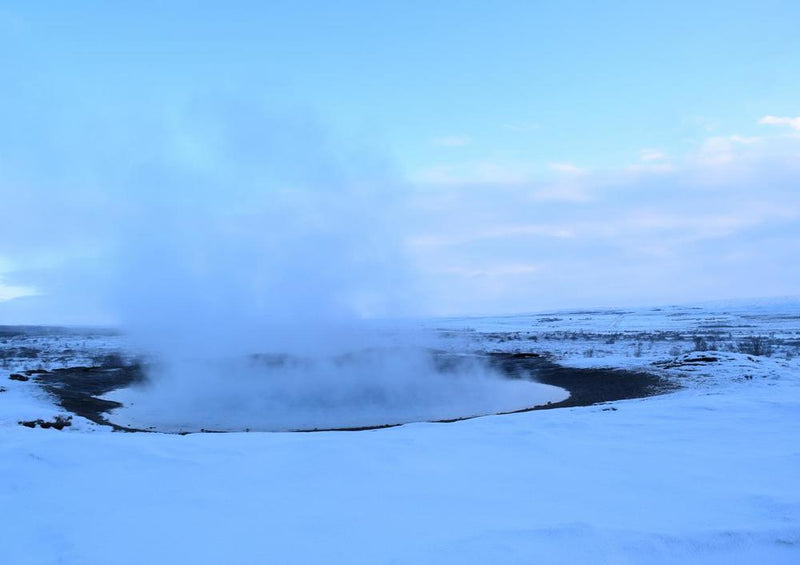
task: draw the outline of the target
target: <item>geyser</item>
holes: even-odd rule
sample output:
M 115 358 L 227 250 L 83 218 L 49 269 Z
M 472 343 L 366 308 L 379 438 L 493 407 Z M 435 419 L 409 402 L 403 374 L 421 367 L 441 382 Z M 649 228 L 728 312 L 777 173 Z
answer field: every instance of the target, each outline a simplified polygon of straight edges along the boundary
M 185 362 L 159 372 L 157 383 L 152 390 L 147 386 L 117 392 L 107 397 L 124 403 L 125 407 L 114 411 L 110 418 L 114 423 L 130 428 L 169 432 L 218 431 L 278 431 L 364 428 L 415 422 L 449 420 L 521 410 L 550 402 L 559 402 L 569 396 L 566 390 L 525 380 L 501 378 L 477 358 L 466 356 L 448 358 L 446 365 L 428 351 L 412 349 L 376 349 L 330 358 L 305 359 L 282 356 L 255 356 L 245 359 L 230 359 L 214 363 Z M 191 389 L 184 386 L 187 378 L 192 380 Z
M 445 370 L 419 348 L 425 337 L 413 332 L 386 332 L 368 319 L 412 314 L 421 297 L 413 293 L 413 273 L 403 253 L 409 215 L 403 201 L 403 184 L 367 152 L 333 150 L 320 130 L 306 121 L 276 119 L 251 110 L 218 110 L 190 115 L 179 130 L 182 150 L 149 164 L 142 192 L 130 191 L 118 246 L 115 294 L 119 314 L 138 346 L 154 359 L 147 387 L 121 392 L 126 406 L 112 417 L 119 424 L 168 430 L 299 429 L 369 426 L 509 411 L 559 399 L 565 393 L 528 382 L 506 380 L 476 361 L 458 363 L 455 370 Z M 191 160 L 185 155 L 185 140 L 191 140 Z

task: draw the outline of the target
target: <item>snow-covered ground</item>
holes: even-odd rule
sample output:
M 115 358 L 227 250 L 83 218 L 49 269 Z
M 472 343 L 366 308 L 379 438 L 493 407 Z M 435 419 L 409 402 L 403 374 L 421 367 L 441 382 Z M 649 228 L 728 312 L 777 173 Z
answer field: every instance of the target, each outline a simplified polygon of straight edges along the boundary
M 428 326 L 443 334 L 442 344 L 458 349 L 468 347 L 501 351 L 534 351 L 550 353 L 562 363 L 570 366 L 649 367 L 654 360 L 675 358 L 683 354 L 706 350 L 730 352 L 750 351 L 754 344 L 764 348 L 770 356 L 787 359 L 800 356 L 800 299 L 765 299 L 758 301 L 734 301 L 648 308 L 558 311 L 519 316 L 444 319 L 429 322 Z
M 44 361 L 7 354 L 0 380 L 0 508 L 0 563 L 105 565 L 153 563 L 235 564 L 292 563 L 438 564 L 535 563 L 800 563 L 800 302 L 784 301 L 616 311 L 546 313 L 528 316 L 439 320 L 428 325 L 440 330 L 441 346 L 455 350 L 492 349 L 547 352 L 564 364 L 645 368 L 673 378 L 685 387 L 669 395 L 595 406 L 486 417 L 449 424 L 415 424 L 368 432 L 195 434 L 187 435 L 110 433 L 106 428 L 79 421 L 63 431 L 18 426 L 17 418 L 47 418 L 59 412 L 32 382 L 9 381 L 4 376 L 39 363 L 56 367 L 59 362 L 42 336 L 36 346 L 48 352 Z M 120 346 L 115 336 L 101 335 L 94 344 L 105 355 Z M 91 359 L 93 344 L 76 338 L 80 356 Z M 19 336 L 3 344 L 4 352 L 19 348 Z

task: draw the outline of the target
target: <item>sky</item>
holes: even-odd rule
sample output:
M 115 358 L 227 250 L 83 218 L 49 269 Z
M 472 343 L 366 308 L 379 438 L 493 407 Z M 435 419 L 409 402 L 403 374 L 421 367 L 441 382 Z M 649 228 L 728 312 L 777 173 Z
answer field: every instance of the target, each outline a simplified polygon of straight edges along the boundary
M 336 276 L 336 286 L 359 287 L 358 313 L 397 316 L 511 313 L 559 308 L 637 305 L 800 294 L 800 35 L 796 30 L 800 6 L 793 1 L 727 2 L 243 2 L 8 2 L 0 6 L 0 323 L 114 323 L 127 296 L 142 296 L 143 282 L 133 291 L 121 281 L 134 270 L 164 270 L 161 263 L 128 261 L 199 230 L 202 242 L 219 233 L 221 218 L 257 209 L 276 216 L 275 189 L 294 194 L 294 203 L 277 216 L 338 217 L 297 247 L 315 258 L 327 233 L 344 247 L 324 254 L 331 266 L 367 255 L 351 272 L 371 279 L 370 288 Z M 238 234 L 205 259 L 211 263 L 260 237 L 257 228 Z M 401 286 L 409 291 L 385 308 L 363 298 Z M 197 279 L 179 272 L 156 292 L 196 287 Z M 217 293 L 242 293 L 245 284 L 228 279 L 204 281 Z M 201 252 L 196 244 L 172 249 L 169 256 Z M 278 232 L 296 235 L 298 222 L 283 222 Z M 359 234 L 378 233 L 368 254 Z M 374 259 L 374 249 L 384 249 L 393 266 Z M 368 194 L 345 186 L 369 184 Z M 316 276 L 304 266 L 297 276 Z

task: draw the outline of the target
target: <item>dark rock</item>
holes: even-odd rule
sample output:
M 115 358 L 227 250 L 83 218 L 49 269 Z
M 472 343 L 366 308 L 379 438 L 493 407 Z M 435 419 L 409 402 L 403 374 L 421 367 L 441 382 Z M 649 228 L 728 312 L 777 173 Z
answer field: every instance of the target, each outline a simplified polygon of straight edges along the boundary
M 28 381 L 29 377 L 24 375 L 15 373 L 16 374 L 11 374 L 9 377 L 10 380 L 19 381 Z
M 54 396 L 58 400 L 58 404 L 68 412 L 81 416 L 97 424 L 110 425 L 113 429 L 121 431 L 133 431 L 106 421 L 105 413 L 123 405 L 119 403 L 98 397 L 110 391 L 144 381 L 144 374 L 140 365 L 126 365 L 117 368 L 89 367 L 82 366 L 56 369 L 33 377 L 43 389 Z
M 509 358 L 516 359 L 523 359 L 540 358 L 542 354 L 530 352 L 523 353 L 519 352 L 516 353 L 511 353 Z
M 710 356 L 702 356 L 698 357 L 694 357 L 685 359 L 683 363 L 709 363 L 718 362 L 718 358 Z
M 63 428 L 71 426 L 72 422 L 72 417 L 56 416 L 53 421 L 47 421 L 40 419 L 28 421 L 20 421 L 19 424 L 31 428 L 38 426 L 44 429 L 48 429 L 52 428 L 58 430 L 63 430 Z

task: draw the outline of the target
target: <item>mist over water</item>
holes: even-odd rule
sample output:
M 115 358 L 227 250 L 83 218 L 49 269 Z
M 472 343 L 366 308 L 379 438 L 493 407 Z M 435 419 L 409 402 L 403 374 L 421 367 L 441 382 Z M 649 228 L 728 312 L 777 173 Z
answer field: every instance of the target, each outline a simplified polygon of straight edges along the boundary
M 523 409 L 550 401 L 557 402 L 569 396 L 563 389 L 519 380 L 504 380 L 487 370 L 486 366 L 474 359 L 466 359 L 456 367 L 444 370 L 420 350 L 385 349 L 359 352 L 336 358 L 295 358 L 276 360 L 260 358 L 176 362 L 158 373 L 159 382 L 152 388 L 123 391 L 112 397 L 123 402 L 127 407 L 113 412 L 112 421 L 128 427 L 172 432 L 209 430 L 224 431 L 267 431 L 354 428 L 468 417 Z
M 425 349 L 428 337 L 405 327 L 400 330 L 375 320 L 406 315 L 419 301 L 403 247 L 407 214 L 402 198 L 402 184 L 381 161 L 365 151 L 334 149 L 314 124 L 253 114 L 244 122 L 240 113 L 204 116 L 203 127 L 187 126 L 183 158 L 155 164 L 139 179 L 147 183 L 127 204 L 116 251 L 113 303 L 133 341 L 152 358 L 148 385 L 123 393 L 126 407 L 117 411 L 113 419 L 121 424 L 170 430 L 215 429 L 298 429 L 364 426 L 475 415 L 523 408 L 555 398 L 538 384 L 506 381 L 476 361 L 461 364 L 458 371 L 441 371 Z

